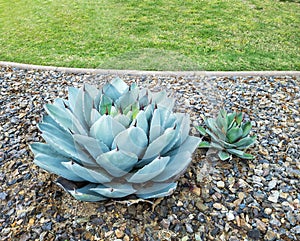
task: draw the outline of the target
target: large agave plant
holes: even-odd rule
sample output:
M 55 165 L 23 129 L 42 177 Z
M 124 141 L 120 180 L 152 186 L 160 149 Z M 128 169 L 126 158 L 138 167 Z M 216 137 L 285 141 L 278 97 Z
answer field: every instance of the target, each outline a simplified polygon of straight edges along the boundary
M 244 152 L 247 148 L 251 146 L 255 143 L 256 137 L 254 136 L 249 136 L 250 131 L 252 127 L 251 122 L 243 122 L 243 114 L 234 112 L 229 114 L 224 110 L 220 110 L 217 118 L 210 118 L 204 119 L 207 128 L 204 128 L 201 126 L 196 127 L 200 133 L 200 134 L 204 136 L 208 135 L 212 142 L 202 141 L 199 145 L 200 148 L 212 148 L 218 150 L 218 155 L 221 160 L 227 160 L 233 155 L 243 159 L 252 159 L 255 157 L 250 154 Z
M 144 199 L 161 197 L 169 195 L 175 190 L 177 184 L 175 180 L 184 172 L 191 160 L 191 156 L 201 140 L 197 137 L 189 136 L 190 124 L 189 115 L 181 113 L 172 113 L 174 99 L 168 97 L 165 91 L 153 93 L 146 89 L 139 89 L 134 83 L 130 87 L 118 77 L 110 83 L 105 84 L 102 89 L 86 84 L 80 89 L 70 87 L 68 91 L 68 100 L 58 98 L 51 104 L 46 104 L 45 108 L 48 115 L 44 116 L 42 121 L 38 126 L 46 143 L 32 143 L 31 149 L 35 155 L 34 163 L 47 171 L 54 173 L 76 184 L 73 188 L 67 186 L 63 187 L 78 200 L 89 201 L 98 201 L 110 198 L 121 198 L 131 195 Z

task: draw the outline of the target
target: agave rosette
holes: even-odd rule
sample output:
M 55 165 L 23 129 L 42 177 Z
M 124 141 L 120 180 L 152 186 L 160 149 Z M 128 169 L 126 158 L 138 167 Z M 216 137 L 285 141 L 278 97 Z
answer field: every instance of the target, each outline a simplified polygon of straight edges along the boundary
M 189 135 L 190 125 L 189 115 L 182 113 L 176 113 L 172 111 L 174 104 L 174 99 L 167 96 L 165 91 L 153 93 L 146 89 L 139 89 L 135 83 L 129 86 L 122 79 L 116 78 L 111 83 L 107 83 L 100 89 L 88 84 L 79 89 L 70 86 L 68 93 L 68 100 L 57 98 L 54 103 L 45 105 L 46 114 L 38 126 L 46 143 L 31 143 L 31 149 L 35 155 L 34 163 L 44 169 L 76 184 L 73 188 L 63 186 L 67 191 L 78 200 L 89 201 L 98 201 L 110 198 L 122 198 L 131 195 L 143 199 L 163 197 L 169 195 L 175 190 L 177 185 L 176 180 L 185 170 L 191 161 L 191 156 L 201 139 Z
M 245 153 L 246 149 L 255 144 L 256 136 L 249 136 L 252 126 L 250 121 L 244 122 L 243 119 L 243 113 L 239 112 L 240 113 L 235 112 L 227 114 L 226 110 L 220 110 L 217 118 L 205 118 L 204 120 L 207 128 L 200 126 L 196 127 L 200 134 L 204 136 L 208 135 L 211 140 L 210 142 L 206 141 L 202 141 L 199 145 L 200 148 L 212 148 L 218 150 L 218 155 L 221 160 L 227 160 L 233 155 L 243 159 L 252 159 L 255 157 L 249 153 Z

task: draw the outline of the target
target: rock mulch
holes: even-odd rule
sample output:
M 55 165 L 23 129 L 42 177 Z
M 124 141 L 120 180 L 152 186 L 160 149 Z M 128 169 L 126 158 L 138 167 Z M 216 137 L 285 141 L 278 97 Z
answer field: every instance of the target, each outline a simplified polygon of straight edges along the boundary
M 228 240 L 232 241 L 249 240 L 300 240 L 300 116 L 299 112 L 300 100 L 300 79 L 292 76 L 268 77 L 212 77 L 208 78 L 200 77 L 119 76 L 129 82 L 136 81 L 139 85 L 154 90 L 165 89 L 178 100 L 177 111 L 189 112 L 194 125 L 203 124 L 200 116 L 214 116 L 222 106 L 229 111 L 238 110 L 245 112 L 245 118 L 251 120 L 253 125 L 253 134 L 257 135 L 257 145 L 248 151 L 257 157 L 251 161 L 233 159 L 227 162 L 217 161 L 213 151 L 196 150 L 191 166 L 180 179 L 177 190 L 170 196 L 163 199 L 151 200 L 153 202 L 122 203 L 111 200 L 97 203 L 85 203 L 76 201 L 54 184 L 56 176 L 43 171 L 33 164 L 33 155 L 27 146 L 30 142 L 42 140 L 36 126 L 44 112 L 42 105 L 66 94 L 67 86 L 80 86 L 85 82 L 99 85 L 114 77 L 110 75 L 68 74 L 52 71 L 39 71 L 15 69 L 3 66 L 0 70 L 0 232 L 1 240 L 135 240 L 198 240 Z M 192 133 L 197 134 L 194 128 Z

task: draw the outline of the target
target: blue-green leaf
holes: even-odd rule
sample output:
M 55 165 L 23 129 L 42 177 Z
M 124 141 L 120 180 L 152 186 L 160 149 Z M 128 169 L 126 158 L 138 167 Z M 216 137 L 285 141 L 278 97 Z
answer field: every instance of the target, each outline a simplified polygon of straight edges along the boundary
M 153 178 L 152 180 L 156 182 L 163 182 L 170 179 L 171 178 L 182 174 L 191 162 L 191 153 L 187 151 L 183 152 L 180 152 L 175 155 L 170 157 L 171 158 L 164 170 L 161 174 Z
M 210 148 L 211 147 L 210 143 L 206 141 L 202 141 L 201 143 L 200 141 L 199 148 Z
M 93 108 L 91 111 L 91 117 L 90 118 L 91 122 L 91 126 L 97 121 L 101 118 L 101 116 L 99 112 L 95 109 Z
M 149 135 L 149 141 L 150 143 L 154 141 L 156 139 L 162 134 L 164 130 L 162 126 L 161 117 L 161 109 L 155 109 L 153 113 L 153 114 L 150 126 Z
M 71 161 L 67 162 L 62 163 L 63 166 L 69 170 L 74 173 L 78 176 L 87 181 L 94 183 L 99 183 L 110 182 L 112 179 L 112 177 L 106 173 L 107 172 L 100 168 L 95 168 L 91 169 L 87 167 L 85 167 Z
M 223 130 L 219 128 L 217 124 L 215 119 L 209 118 L 208 118 L 206 122 L 206 123 L 209 128 L 214 134 L 216 137 L 217 135 L 217 139 L 220 139 L 224 141 L 226 140 L 226 136 L 225 133 L 226 133 L 224 129 Z M 207 132 L 208 134 L 208 131 Z
M 176 123 L 176 128 L 179 128 L 179 132 L 178 132 L 176 137 L 176 142 L 174 146 L 175 148 L 179 146 L 185 141 L 189 134 L 190 128 L 190 118 L 188 114 L 176 113 L 177 120 Z
M 117 183 L 105 183 L 107 184 L 99 185 L 95 188 L 91 188 L 91 190 L 100 194 L 106 197 L 113 198 L 121 198 L 132 194 L 136 192 L 136 191 L 132 186 L 131 184 L 127 183 L 123 184 Z
M 101 195 L 96 192 L 91 191 L 91 189 L 95 188 L 98 185 L 94 184 L 89 184 L 85 186 L 84 187 L 73 190 L 67 190 L 74 198 L 81 201 L 94 202 L 102 201 L 107 199 L 107 198 Z
M 138 88 L 134 88 L 123 95 L 116 101 L 117 107 L 122 109 L 123 110 L 130 106 L 132 106 L 136 101 L 137 103 L 138 98 L 139 90 Z
M 216 149 L 216 150 L 220 150 L 220 151 L 225 149 L 224 144 L 223 146 L 221 142 L 218 143 L 212 142 L 210 143 L 210 147 Z
M 103 86 L 102 90 L 103 89 L 104 94 L 111 98 L 114 101 L 116 101 L 119 97 L 127 92 L 128 92 L 129 88 L 127 84 L 122 80 L 119 78 L 115 78 L 115 79 L 110 82 L 112 83 L 107 83 Z
M 233 127 L 233 125 L 235 122 L 236 112 L 234 112 L 227 115 L 227 123 L 228 127 L 227 130 L 228 130 Z
M 87 122 L 87 126 L 91 126 L 91 113 L 93 106 L 93 100 L 89 93 L 85 90 L 86 86 L 85 84 L 82 92 L 82 96 L 83 108 L 82 110 L 85 121 L 86 124 Z
M 235 143 L 235 145 L 236 145 L 238 149 L 242 150 L 246 149 L 254 144 L 255 144 L 256 137 L 246 137 L 242 139 Z
M 141 110 L 137 115 L 136 118 L 136 126 L 144 130 L 145 134 L 148 135 L 149 127 L 149 126 L 148 122 L 147 117 L 144 111 Z
M 144 155 L 142 160 L 139 161 L 137 166 L 139 167 L 143 166 L 147 164 L 160 155 L 162 151 L 165 147 L 169 145 L 170 141 L 171 142 L 175 135 L 175 130 L 172 128 L 168 128 L 164 133 L 151 143 L 150 144 L 146 150 L 145 155 Z
M 84 181 L 84 179 L 74 173 L 70 171 L 61 164 L 69 161 L 69 159 L 61 155 L 60 155 L 51 148 L 50 145 L 42 143 L 32 143 L 30 147 L 33 152 L 34 152 L 35 156 L 34 162 L 35 164 L 49 172 L 54 173 L 65 178 L 69 180 L 76 181 Z
M 141 128 L 132 126 L 127 129 L 116 136 L 113 146 L 114 149 L 116 147 L 126 152 L 130 152 L 136 154 L 140 159 L 144 154 L 148 144 L 148 140 L 147 136 L 143 130 Z
M 125 130 L 125 127 L 117 121 L 112 118 L 111 116 L 107 115 L 103 115 L 103 116 L 91 126 L 90 133 L 91 136 L 103 142 L 110 148 L 112 144 L 115 137 L 121 132 Z
M 235 118 L 236 121 L 239 126 L 240 126 L 241 123 L 243 119 L 243 114 L 241 111 L 239 114 L 238 112 Z
M 144 88 L 145 89 L 141 89 L 139 93 L 139 105 L 142 107 L 144 107 L 148 105 L 149 104 L 149 100 L 152 98 L 152 94 L 149 90 Z
M 68 100 L 69 106 L 72 112 L 74 112 L 74 109 L 77 108 L 76 102 L 77 100 L 78 95 L 80 91 L 78 88 L 72 87 L 68 87 Z
M 223 108 L 219 113 L 216 119 L 216 123 L 215 121 L 216 127 L 225 135 L 222 135 L 222 138 L 226 137 L 225 136 L 226 131 L 227 133 L 228 123 L 227 114 L 225 110 Z
M 143 183 L 150 180 L 156 176 L 163 172 L 167 164 L 170 159 L 170 157 L 158 157 L 155 159 L 150 163 L 146 165 L 142 168 L 140 169 L 132 175 L 131 175 L 127 178 L 126 178 L 128 182 L 135 183 Z
M 206 134 L 206 129 L 204 127 L 200 126 L 195 126 L 195 128 L 199 131 L 201 135 L 205 136 Z
M 61 154 L 72 158 L 77 158 L 77 155 L 76 150 L 74 146 L 74 141 L 72 136 L 70 133 L 63 130 L 59 129 L 52 125 L 47 123 L 40 123 L 39 122 L 38 127 L 42 132 L 42 136 L 46 141 L 54 149 Z
M 54 149 L 48 144 L 39 142 L 35 142 L 30 145 L 30 147 L 31 151 L 36 155 L 40 153 L 42 153 L 50 156 L 57 157 L 65 157 L 62 155 Z M 66 159 L 68 160 L 67 157 Z
M 118 115 L 114 116 L 114 119 L 124 126 L 126 128 L 128 128 L 131 122 L 131 119 L 125 115 L 121 114 L 116 114 Z
M 231 128 L 227 133 L 228 142 L 231 143 L 233 143 L 241 138 L 243 134 L 243 130 L 242 129 L 237 127 L 238 128 Z
M 46 103 L 45 108 L 47 112 L 51 117 L 53 119 L 62 127 L 67 131 L 72 130 L 80 134 L 87 135 L 87 131 L 86 130 L 81 124 L 76 117 L 72 114 L 70 110 L 61 108 L 51 104 L 47 104 Z
M 199 137 L 192 136 L 188 136 L 184 142 L 180 146 L 175 149 L 174 149 L 164 155 L 168 155 L 172 156 L 178 154 L 176 153 L 185 152 L 187 151 L 192 154 L 198 146 L 201 140 Z
M 237 156 L 238 157 L 242 158 L 243 159 L 254 159 L 254 156 L 250 154 L 248 154 L 240 150 L 232 149 L 227 149 L 228 152 L 232 154 Z
M 230 157 L 230 156 L 227 152 L 221 151 L 219 151 L 218 154 L 219 158 L 223 161 L 229 159 Z
M 144 199 L 157 198 L 158 198 L 171 195 L 175 190 L 177 186 L 177 183 L 153 183 L 152 186 L 146 187 L 144 187 L 140 189 L 136 192 L 137 197 Z
M 94 138 L 77 134 L 76 134 L 73 136 L 75 141 L 81 145 L 90 153 L 92 157 L 96 160 L 98 156 L 102 154 L 110 151 L 109 147 L 101 141 Z
M 100 101 L 99 108 L 99 112 L 101 115 L 110 114 L 113 101 L 112 100 L 112 99 L 107 96 L 103 95 L 102 94 Z
M 85 83 L 85 85 L 84 83 L 85 89 L 93 100 L 100 94 L 98 93 L 102 93 L 96 88 L 96 86 Z
M 134 166 L 138 161 L 138 157 L 133 153 L 127 152 L 125 152 L 121 150 L 116 150 L 116 149 L 109 152 L 107 152 L 101 155 L 96 159 L 97 163 L 109 173 L 115 177 L 120 177 L 126 174 L 131 171 Z
M 242 137 L 246 137 L 250 132 L 252 127 L 252 125 L 250 121 L 249 122 L 243 123 L 241 127 L 242 127 L 243 133 Z

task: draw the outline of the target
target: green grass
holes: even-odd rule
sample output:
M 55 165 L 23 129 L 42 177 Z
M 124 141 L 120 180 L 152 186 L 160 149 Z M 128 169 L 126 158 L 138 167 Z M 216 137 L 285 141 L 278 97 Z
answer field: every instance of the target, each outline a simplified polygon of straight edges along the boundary
M 63 0 L 18 0 L 14 1 L 0 0 L 0 60 L 34 64 L 73 67 L 127 69 L 156 70 L 300 70 L 300 1 L 260 0 L 229 0 L 225 1 L 209 0 L 150 0 Z

